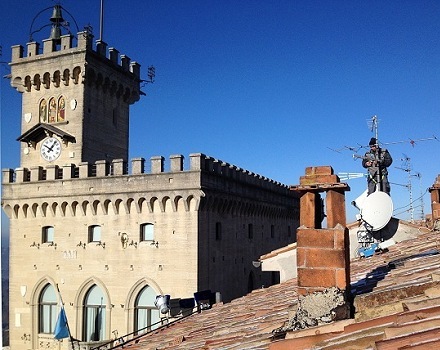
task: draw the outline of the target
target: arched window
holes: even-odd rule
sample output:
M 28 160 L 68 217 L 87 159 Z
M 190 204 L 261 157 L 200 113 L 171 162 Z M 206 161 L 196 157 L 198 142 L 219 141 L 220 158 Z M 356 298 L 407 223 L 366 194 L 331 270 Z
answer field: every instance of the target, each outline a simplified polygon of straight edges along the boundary
M 64 96 L 61 96 L 60 98 L 59 96 L 58 103 L 57 120 L 58 122 L 62 122 L 65 121 L 65 100 Z
M 43 98 L 40 102 L 39 109 L 39 121 L 42 123 L 47 123 L 47 101 L 44 99 Z
M 105 333 L 106 315 L 106 300 L 104 295 L 101 290 L 97 285 L 93 285 L 89 290 L 86 295 L 84 302 L 84 322 L 83 335 L 84 341 L 95 341 L 104 340 L 106 335 Z
M 156 298 L 156 292 L 149 286 L 145 286 L 139 293 L 136 299 L 135 304 L 135 321 L 134 328 L 137 334 L 143 333 L 155 329 L 159 326 L 160 316 L 159 310 L 155 307 L 154 303 Z
M 48 122 L 51 123 L 55 123 L 57 115 L 56 117 L 57 104 L 55 98 L 52 97 L 49 101 L 48 112 Z
M 140 241 L 154 241 L 154 224 L 150 223 L 145 223 L 140 225 Z
M 51 284 L 47 284 L 43 289 L 40 295 L 39 302 L 39 333 L 53 333 L 57 319 L 57 300 L 56 293 L 54 288 Z

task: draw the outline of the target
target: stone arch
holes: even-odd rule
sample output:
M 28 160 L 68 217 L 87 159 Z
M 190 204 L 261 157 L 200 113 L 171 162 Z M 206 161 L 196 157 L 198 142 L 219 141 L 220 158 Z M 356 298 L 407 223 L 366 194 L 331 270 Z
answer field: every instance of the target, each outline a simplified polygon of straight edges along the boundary
M 93 215 L 97 215 L 97 213 L 100 202 L 99 200 L 94 200 L 91 207 L 92 209 L 92 213 Z
M 163 295 L 164 293 L 163 291 L 158 284 L 153 280 L 147 277 L 144 277 L 136 282 L 130 289 L 127 296 L 125 303 L 125 309 L 129 308 L 133 309 L 135 301 L 137 295 L 143 288 L 147 286 L 151 286 L 156 292 L 157 290 L 158 295 Z
M 197 211 L 198 209 L 199 203 L 198 199 L 195 198 L 195 196 L 191 195 L 189 196 L 188 196 L 187 200 L 189 211 Z
M 104 79 L 102 73 L 98 73 L 96 80 L 96 84 L 97 88 L 101 88 L 103 84 Z
M 61 207 L 61 214 L 62 216 L 66 216 L 66 211 L 68 204 L 68 203 L 64 201 L 65 202 L 61 203 L 60 209 Z
M 51 211 L 54 218 L 57 214 L 58 210 L 58 204 L 57 202 L 53 202 L 50 207 L 51 209 Z
M 110 79 L 107 77 L 105 77 L 102 87 L 104 93 L 108 92 L 107 91 L 110 87 Z
M 70 71 L 69 69 L 65 69 L 63 72 L 63 75 L 61 79 L 62 80 L 64 85 L 67 86 L 69 85 L 70 75 Z
M 134 206 L 136 205 L 133 198 L 128 198 L 126 201 L 126 207 L 128 211 L 128 214 L 133 213 L 131 212 L 135 212 L 133 210 L 133 204 Z
M 108 215 L 108 211 L 109 207 L 111 204 L 112 202 L 110 201 L 112 200 L 106 199 L 103 204 L 103 207 L 102 205 L 104 215 Z
M 40 76 L 39 74 L 35 74 L 32 80 L 32 84 L 35 88 L 36 90 L 40 90 L 41 83 Z
M 83 216 L 87 216 L 87 212 L 90 205 L 89 201 L 88 200 L 84 200 L 81 204 L 80 208 Z
M 41 213 L 43 217 L 46 217 L 47 215 L 47 210 L 49 206 L 50 205 L 46 202 L 43 202 L 41 205 Z
M 187 204 L 185 200 L 184 200 L 182 196 L 179 195 L 174 198 L 174 202 L 175 210 L 178 212 L 188 211 L 187 208 Z
M 50 84 L 51 80 L 50 74 L 49 72 L 45 72 L 43 75 L 43 86 L 45 89 L 49 89 L 50 88 Z
M 97 78 L 95 70 L 92 68 L 87 68 L 86 73 L 86 81 L 87 85 L 91 86 L 92 85 L 96 83 L 96 80 Z
M 24 83 L 24 87 L 26 92 L 30 92 L 31 90 L 31 78 L 28 74 L 25 78 Z
M 117 199 L 115 202 L 115 207 L 114 205 L 115 210 L 115 214 L 119 214 L 120 212 L 120 208 L 122 201 L 122 199 Z
M 81 72 L 81 68 L 78 66 L 73 69 L 73 80 L 74 84 L 78 84 L 80 81 Z
M 34 216 L 34 219 L 37 215 L 37 213 L 38 207 L 39 207 L 37 203 L 33 203 L 31 209 L 31 213 L 33 218 Z
M 74 203 L 73 201 L 71 206 L 72 210 L 72 215 L 74 216 L 78 215 L 77 214 L 79 203 L 78 201 L 74 201 Z
M 170 212 L 174 211 L 172 207 L 172 202 L 169 196 L 164 196 L 161 201 L 161 212 Z M 171 211 L 170 209 L 171 207 Z
M 112 81 L 111 83 L 110 90 L 110 94 L 112 97 L 115 93 L 116 94 L 117 89 L 117 85 L 116 81 Z
M 14 204 L 13 210 L 11 212 L 13 216 L 14 219 L 18 219 L 19 217 L 19 211 L 20 207 L 17 203 L 15 206 Z
M 129 88 L 125 88 L 125 91 L 123 95 L 123 100 L 124 102 L 128 102 L 130 98 L 131 94 L 130 90 Z
M 117 98 L 120 98 L 122 95 L 124 91 L 123 85 L 121 84 L 119 84 L 116 94 Z
M 29 206 L 26 202 L 24 205 L 23 203 L 22 209 L 23 217 L 26 218 L 28 217 Z
M 140 197 L 137 202 L 137 205 L 139 212 L 140 215 L 141 213 L 145 212 L 145 206 L 147 205 L 147 201 L 146 201 L 145 197 Z
M 60 86 L 61 74 L 59 70 L 56 70 L 53 74 L 52 81 L 55 87 L 59 87 Z
M 152 197 L 150 200 L 151 211 L 152 213 L 156 212 L 160 212 L 161 210 L 159 201 L 157 197 Z
M 74 299 L 74 306 L 76 310 L 76 328 L 81 335 L 84 323 L 83 315 L 84 301 L 87 294 L 90 289 L 95 285 L 99 287 L 103 293 L 106 299 L 106 307 L 105 307 L 108 318 L 106 315 L 106 325 L 105 327 L 107 336 L 110 336 L 111 332 L 111 315 L 112 305 L 109 291 L 105 284 L 101 280 L 94 275 L 83 282 L 78 288 L 77 293 Z

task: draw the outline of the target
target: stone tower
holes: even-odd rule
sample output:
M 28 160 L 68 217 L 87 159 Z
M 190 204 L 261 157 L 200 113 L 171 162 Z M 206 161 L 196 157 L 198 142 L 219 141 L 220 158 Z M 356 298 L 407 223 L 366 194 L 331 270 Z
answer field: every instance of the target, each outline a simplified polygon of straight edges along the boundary
M 11 85 L 23 95 L 21 130 L 21 167 L 29 167 L 50 164 L 56 165 L 77 164 L 99 160 L 128 159 L 129 125 L 129 106 L 140 99 L 140 65 L 135 62 L 131 62 L 128 56 L 122 55 L 114 48 L 107 49 L 107 44 L 101 40 L 96 43 L 96 50 L 92 49 L 92 35 L 87 31 L 77 33 L 77 38 L 70 34 L 44 40 L 41 54 L 39 42 L 28 42 L 25 56 L 23 46 L 17 45 L 12 48 L 11 77 Z M 73 46 L 74 38 L 78 45 Z

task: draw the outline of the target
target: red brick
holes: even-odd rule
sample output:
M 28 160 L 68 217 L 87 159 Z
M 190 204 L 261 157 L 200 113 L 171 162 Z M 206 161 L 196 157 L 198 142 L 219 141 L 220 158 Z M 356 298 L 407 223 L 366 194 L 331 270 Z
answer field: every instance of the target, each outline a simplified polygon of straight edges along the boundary
M 299 247 L 297 247 L 297 267 L 305 267 L 306 265 L 306 249 Z
M 337 269 L 335 272 L 335 276 L 336 282 L 335 286 L 342 290 L 349 290 L 350 286 L 350 282 L 349 269 L 345 268 L 347 269 Z
M 301 196 L 300 201 L 300 225 L 312 228 L 316 227 L 317 220 L 316 215 L 316 205 L 319 204 L 320 206 L 320 195 L 316 193 L 308 192 Z
M 312 167 L 306 167 L 305 172 L 306 175 L 313 175 L 317 174 L 326 175 L 333 175 L 334 173 L 333 168 L 330 166 L 314 166 Z
M 335 235 L 334 230 L 324 229 L 302 228 L 298 228 L 297 233 L 297 247 L 312 247 L 331 248 L 335 248 L 334 235 Z
M 346 262 L 345 251 L 341 250 L 329 249 L 324 249 L 310 248 L 305 250 L 305 255 L 306 267 L 311 268 L 324 268 L 328 269 L 335 268 L 345 268 Z
M 335 269 L 324 269 L 302 268 L 298 268 L 298 287 L 314 287 L 318 288 L 321 287 L 325 288 L 335 286 L 336 281 L 335 280 Z
M 334 232 L 334 248 L 337 249 L 349 249 L 349 232 L 348 228 L 342 228 L 341 226 L 341 229 L 336 229 L 332 232 Z
M 337 224 L 341 224 L 342 226 L 346 226 L 346 222 L 345 199 L 345 195 L 343 191 L 339 191 L 329 190 L 326 194 L 326 205 L 327 223 L 327 227 L 334 228 Z
M 301 176 L 300 179 L 300 185 L 307 185 L 322 184 L 339 183 L 340 181 L 338 176 L 336 175 L 309 175 L 305 176 Z

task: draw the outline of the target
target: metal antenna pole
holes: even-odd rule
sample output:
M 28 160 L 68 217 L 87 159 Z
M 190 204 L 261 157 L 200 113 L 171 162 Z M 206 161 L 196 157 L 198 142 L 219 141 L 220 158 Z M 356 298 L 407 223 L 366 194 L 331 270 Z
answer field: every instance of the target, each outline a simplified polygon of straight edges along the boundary
M 100 41 L 103 41 L 103 31 L 104 13 L 104 0 L 101 0 L 100 5 L 101 3 L 100 10 Z

